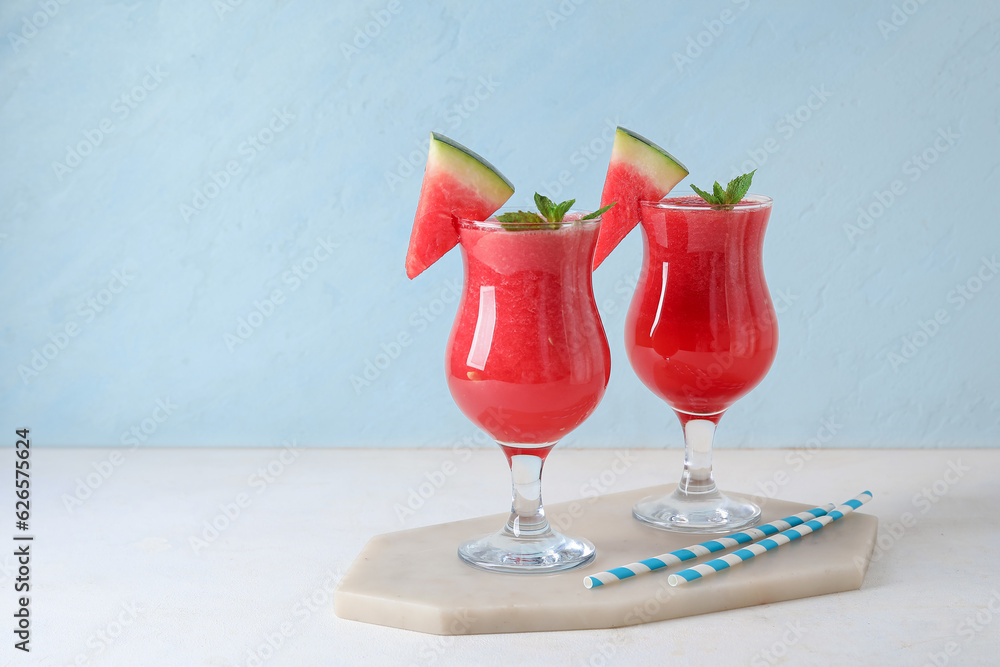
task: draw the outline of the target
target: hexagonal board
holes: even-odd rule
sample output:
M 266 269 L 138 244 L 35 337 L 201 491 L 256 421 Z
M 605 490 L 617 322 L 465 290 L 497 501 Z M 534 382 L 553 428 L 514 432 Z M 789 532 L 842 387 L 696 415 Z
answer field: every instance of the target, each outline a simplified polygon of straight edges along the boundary
M 669 492 L 672 486 L 654 487 L 546 506 L 547 515 L 561 531 L 589 538 L 597 547 L 597 557 L 586 567 L 549 575 L 508 575 L 480 571 L 460 561 L 456 549 L 463 540 L 500 529 L 507 515 L 495 515 L 379 535 L 371 539 L 341 581 L 335 595 L 335 612 L 342 618 L 441 635 L 611 628 L 858 589 L 863 581 L 877 537 L 877 517 L 855 512 L 816 532 L 719 574 L 674 589 L 667 584 L 667 572 L 679 570 L 677 566 L 608 586 L 584 589 L 583 576 L 695 544 L 714 537 L 663 531 L 643 525 L 631 517 L 631 505 L 648 494 Z M 762 522 L 772 521 L 812 508 L 802 504 L 773 499 L 762 503 Z M 721 552 L 684 563 L 689 566 L 714 558 Z

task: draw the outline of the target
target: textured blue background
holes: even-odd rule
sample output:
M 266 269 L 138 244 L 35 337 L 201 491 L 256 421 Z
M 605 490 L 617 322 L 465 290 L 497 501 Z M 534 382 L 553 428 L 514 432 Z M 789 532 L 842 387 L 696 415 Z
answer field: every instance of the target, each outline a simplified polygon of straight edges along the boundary
M 528 203 L 534 189 L 597 206 L 616 123 L 651 137 L 685 162 L 701 185 L 759 166 L 753 189 L 776 199 L 764 255 L 768 280 L 780 312 L 781 346 L 770 376 L 722 420 L 719 446 L 995 446 L 1000 418 L 997 344 L 1000 236 L 995 194 L 1000 184 L 1000 5 L 994 2 L 678 3 L 581 0 L 512 3 L 322 2 L 44 2 L 5 2 L 0 10 L 0 123 L 4 139 L 0 162 L 0 425 L 32 427 L 37 442 L 60 444 L 227 445 L 446 445 L 467 439 L 485 443 L 452 403 L 443 378 L 444 349 L 455 305 L 439 300 L 459 287 L 460 256 L 452 253 L 412 283 L 404 276 L 403 261 L 430 129 L 441 131 L 489 157 L 519 188 L 511 204 Z M 598 412 L 566 440 L 569 445 L 678 445 L 681 431 L 664 405 L 636 381 L 622 344 L 623 320 L 642 249 L 636 231 L 594 275 L 596 293 L 612 346 L 613 378 Z

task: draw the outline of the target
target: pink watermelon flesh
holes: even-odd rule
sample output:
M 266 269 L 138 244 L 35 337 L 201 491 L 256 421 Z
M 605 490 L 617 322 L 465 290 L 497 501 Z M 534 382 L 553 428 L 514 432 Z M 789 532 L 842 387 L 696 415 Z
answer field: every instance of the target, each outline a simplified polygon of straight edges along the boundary
M 593 265 L 595 270 L 639 222 L 639 202 L 647 200 L 658 201 L 668 194 L 672 187 L 664 188 L 642 173 L 632 165 L 623 161 L 612 161 L 609 165 L 601 200 L 601 207 L 617 201 L 615 206 L 602 215 L 601 227 Z
M 455 222 L 457 218 L 485 220 L 504 204 L 513 192 L 513 187 L 487 162 L 473 152 L 443 136 L 433 134 L 432 145 L 422 183 L 420 197 L 411 233 L 405 265 L 407 276 L 411 279 L 420 274 L 460 242 Z

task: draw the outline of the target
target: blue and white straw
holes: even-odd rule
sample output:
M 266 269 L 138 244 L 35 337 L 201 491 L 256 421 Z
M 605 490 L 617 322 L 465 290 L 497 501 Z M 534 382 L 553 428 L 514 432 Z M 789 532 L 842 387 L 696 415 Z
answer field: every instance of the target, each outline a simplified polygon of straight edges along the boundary
M 803 536 L 816 531 L 852 512 L 871 499 L 872 495 L 868 490 L 851 499 L 823 516 L 807 521 L 799 527 L 787 529 L 772 538 L 768 538 L 719 558 L 670 575 L 667 582 L 672 586 L 679 586 L 732 567 Z
M 711 553 L 720 551 L 743 544 L 747 544 L 778 533 L 825 515 L 834 508 L 834 503 L 809 510 L 743 531 L 633 563 L 593 575 L 584 578 L 584 585 L 587 589 L 617 583 L 625 579 L 645 574 Z

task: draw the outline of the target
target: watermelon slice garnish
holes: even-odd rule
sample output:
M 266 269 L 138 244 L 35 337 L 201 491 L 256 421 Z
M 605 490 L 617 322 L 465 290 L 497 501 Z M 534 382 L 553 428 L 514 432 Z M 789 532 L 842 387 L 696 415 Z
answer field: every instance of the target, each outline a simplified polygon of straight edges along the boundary
M 601 206 L 616 202 L 616 206 L 603 215 L 594 262 L 595 270 L 639 222 L 639 201 L 658 201 L 668 194 L 673 187 L 690 173 L 683 165 L 666 151 L 647 139 L 619 126 L 616 131 L 611 158 L 602 195 Z
M 471 150 L 440 134 L 432 132 L 428 157 L 405 264 L 407 275 L 412 280 L 457 244 L 460 238 L 454 223 L 456 218 L 485 220 L 504 204 L 514 192 L 512 184 L 491 164 Z

